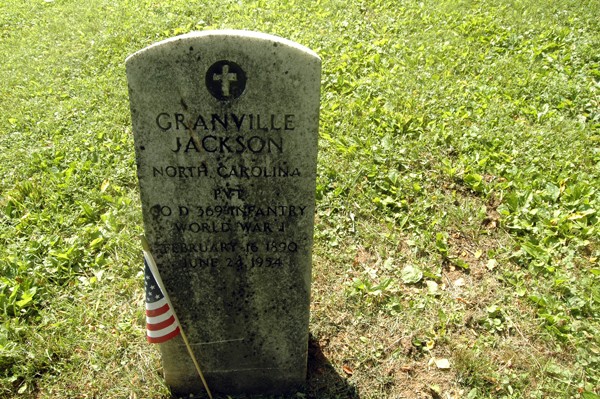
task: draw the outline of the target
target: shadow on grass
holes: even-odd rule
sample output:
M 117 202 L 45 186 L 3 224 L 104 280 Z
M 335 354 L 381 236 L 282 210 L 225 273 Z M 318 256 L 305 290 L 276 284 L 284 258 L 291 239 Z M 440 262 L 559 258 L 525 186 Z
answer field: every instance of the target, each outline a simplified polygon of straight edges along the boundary
M 353 386 L 342 376 L 337 372 L 323 353 L 320 344 L 312 335 L 309 340 L 307 385 L 304 394 L 304 398 L 317 399 L 359 399 L 359 395 L 357 389 Z M 294 397 L 302 397 L 302 394 L 298 394 Z

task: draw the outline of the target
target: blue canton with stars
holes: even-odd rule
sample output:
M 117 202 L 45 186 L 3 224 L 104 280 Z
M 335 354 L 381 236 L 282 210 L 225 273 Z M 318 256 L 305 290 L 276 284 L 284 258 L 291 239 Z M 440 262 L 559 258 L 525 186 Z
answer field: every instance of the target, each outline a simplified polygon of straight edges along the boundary
M 144 258 L 145 272 L 145 280 L 146 302 L 151 303 L 156 302 L 160 300 L 164 297 L 162 292 L 149 268 L 147 261 Z

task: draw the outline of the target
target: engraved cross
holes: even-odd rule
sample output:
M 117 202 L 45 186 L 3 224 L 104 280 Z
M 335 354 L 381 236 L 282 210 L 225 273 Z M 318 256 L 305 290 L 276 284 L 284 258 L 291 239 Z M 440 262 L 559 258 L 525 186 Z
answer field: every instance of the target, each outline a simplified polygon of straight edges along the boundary
M 213 74 L 213 80 L 222 82 L 222 87 L 223 96 L 228 97 L 230 96 L 230 82 L 234 82 L 237 81 L 237 73 L 229 73 L 229 65 L 225 64 L 222 69 L 222 74 Z

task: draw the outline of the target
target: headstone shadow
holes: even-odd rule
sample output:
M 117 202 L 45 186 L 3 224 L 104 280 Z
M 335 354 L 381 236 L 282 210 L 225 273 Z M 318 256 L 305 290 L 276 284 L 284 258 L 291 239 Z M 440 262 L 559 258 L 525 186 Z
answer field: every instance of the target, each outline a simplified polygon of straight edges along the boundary
M 359 394 L 357 389 L 342 375 L 337 372 L 329 360 L 325 356 L 319 343 L 315 338 L 311 336 L 309 341 L 308 368 L 307 384 L 305 392 L 306 398 L 313 399 L 360 399 Z

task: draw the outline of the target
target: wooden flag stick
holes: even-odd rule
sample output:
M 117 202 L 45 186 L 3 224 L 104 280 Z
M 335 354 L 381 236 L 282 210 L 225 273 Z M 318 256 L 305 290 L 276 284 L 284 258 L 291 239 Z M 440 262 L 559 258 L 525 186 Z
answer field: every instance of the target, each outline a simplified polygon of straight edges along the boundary
M 160 276 L 157 266 L 151 253 L 149 245 L 145 237 L 142 234 L 141 239 L 143 250 L 147 259 L 148 266 L 151 270 L 154 277 L 166 300 L 173 312 L 174 318 L 179 326 L 181 335 L 189 354 L 195 366 L 197 372 L 210 399 L 213 399 L 213 397 L 196 358 L 183 328 L 173 307 L 167 292 Z

